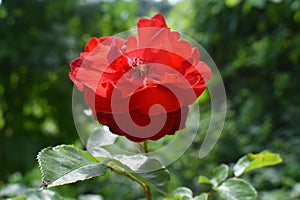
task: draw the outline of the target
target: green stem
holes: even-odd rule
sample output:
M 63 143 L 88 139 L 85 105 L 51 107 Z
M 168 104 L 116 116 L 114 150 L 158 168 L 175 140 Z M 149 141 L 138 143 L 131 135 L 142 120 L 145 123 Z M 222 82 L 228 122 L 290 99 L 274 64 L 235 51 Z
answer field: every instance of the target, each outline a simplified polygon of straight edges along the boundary
M 209 196 L 215 193 L 216 192 L 218 192 L 216 190 L 212 189 L 211 191 L 207 192 L 208 197 Z
M 143 142 L 143 148 L 145 153 L 147 154 L 149 152 L 148 145 L 148 141 L 147 140 Z
M 138 183 L 141 185 L 143 189 L 146 196 L 146 198 L 147 200 L 151 200 L 151 192 L 149 187 L 144 183 L 137 179 L 129 173 L 126 173 L 128 172 L 118 170 L 111 166 L 106 166 L 114 172 L 121 175 L 125 176 Z
M 146 185 L 145 184 L 146 188 L 144 188 L 145 193 L 147 198 L 147 200 L 151 200 L 151 194 L 150 187 L 149 187 Z M 144 153 L 147 154 L 148 154 L 149 151 L 148 146 L 148 141 L 147 140 L 143 142 Z

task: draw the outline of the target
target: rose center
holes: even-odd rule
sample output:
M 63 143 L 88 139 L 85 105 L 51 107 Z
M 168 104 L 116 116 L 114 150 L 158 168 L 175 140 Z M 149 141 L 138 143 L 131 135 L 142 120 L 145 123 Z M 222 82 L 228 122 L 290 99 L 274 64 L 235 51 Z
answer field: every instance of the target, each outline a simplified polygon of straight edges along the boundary
M 138 57 L 139 58 L 136 58 L 132 61 L 131 66 L 134 77 L 135 76 L 139 78 L 141 78 L 145 77 L 146 74 L 148 74 L 150 66 L 145 62 L 146 61 L 142 59 Z

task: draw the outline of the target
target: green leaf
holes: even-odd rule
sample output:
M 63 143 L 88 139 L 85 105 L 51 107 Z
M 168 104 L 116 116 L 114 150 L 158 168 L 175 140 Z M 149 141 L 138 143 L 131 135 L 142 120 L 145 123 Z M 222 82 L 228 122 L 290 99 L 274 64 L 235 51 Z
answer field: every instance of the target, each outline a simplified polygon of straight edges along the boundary
M 256 200 L 257 198 L 257 193 L 255 189 L 249 183 L 242 179 L 238 179 L 232 178 L 233 179 L 229 179 L 224 182 L 217 188 L 217 192 L 223 200 Z
M 198 181 L 199 183 L 212 184 L 210 179 L 206 177 L 201 175 L 200 177 L 199 175 Z
M 204 176 L 199 176 L 198 181 L 200 183 L 212 184 L 215 188 L 216 187 L 223 181 L 228 177 L 229 171 L 229 167 L 227 165 L 223 164 L 221 164 L 221 165 L 215 168 L 213 172 L 214 174 L 212 179 L 210 179 Z
M 165 168 L 163 168 L 155 171 L 143 173 L 137 173 L 132 175 L 136 176 L 136 177 L 141 180 L 147 185 L 162 193 L 166 195 L 168 193 L 167 190 L 167 186 L 170 180 L 170 175 L 167 169 Z M 150 163 L 146 163 L 145 165 L 149 164 Z M 149 162 L 153 162 L 151 161 L 149 160 Z
M 104 199 L 101 195 L 91 194 L 82 194 L 84 195 L 80 195 L 78 199 L 79 200 L 103 200 Z
M 227 178 L 229 173 L 229 167 L 226 165 L 225 164 L 221 164 L 221 165 L 214 169 L 214 175 L 212 179 L 211 180 L 211 181 L 215 187 Z
M 233 168 L 235 176 L 239 176 L 244 173 L 247 172 L 251 171 L 258 168 L 275 165 L 280 163 L 282 162 L 282 158 L 277 154 L 271 152 L 267 150 L 260 153 L 256 154 L 249 153 L 241 158 L 240 158 Z
M 134 171 L 134 172 L 138 171 L 142 171 L 140 169 L 145 163 L 149 158 L 146 156 L 137 154 L 137 155 L 128 156 L 126 155 L 117 155 L 113 157 L 113 159 L 118 161 L 124 165 L 130 168 L 130 171 Z M 151 171 L 151 169 L 148 169 L 148 171 Z M 152 166 L 148 166 L 149 168 Z M 144 171 L 146 170 L 145 168 Z
M 118 170 L 129 173 L 132 176 L 138 180 L 144 183 L 148 186 L 152 188 L 165 195 L 167 194 L 167 185 L 170 180 L 170 176 L 169 173 L 166 168 L 164 168 L 158 160 L 141 155 L 128 156 L 124 155 L 120 155 L 116 156 L 108 162 L 108 165 L 115 167 Z M 155 171 L 151 171 L 151 169 L 160 169 Z
M 193 200 L 208 200 L 208 194 L 206 193 L 202 193 L 199 195 L 194 197 Z
M 23 190 L 17 193 L 19 193 L 17 196 L 18 197 L 8 198 L 11 200 L 24 200 L 29 199 L 27 200 L 43 199 L 48 200 L 46 199 L 53 200 L 63 200 L 63 199 L 60 195 L 53 191 L 48 190 L 44 190 L 40 191 L 41 190 L 30 188 L 32 189 L 27 189 L 23 191 Z M 14 196 L 16 195 L 4 195 L 7 196 Z M 1 196 L 0 199 L 2 199 Z
M 1 197 L 8 196 L 19 196 L 23 195 L 23 194 L 27 189 L 24 185 L 15 183 L 16 184 L 5 184 L 0 190 L 0 200 L 1 198 Z
M 111 157 L 111 154 L 107 150 L 102 147 L 107 146 L 114 144 L 118 136 L 117 136 L 113 134 L 109 131 L 108 127 L 104 126 L 103 126 L 95 128 L 88 138 L 86 147 L 88 152 L 95 157 Z
M 39 191 L 35 189 L 28 189 L 24 195 L 25 195 L 28 200 L 35 199 L 44 199 L 59 200 L 63 200 L 63 198 L 61 196 L 54 192 L 49 190 L 45 190 Z
M 103 159 L 102 162 L 98 160 L 92 156 L 87 152 L 80 149 L 72 145 L 61 145 L 54 147 L 49 147 L 42 150 L 37 156 L 39 164 L 40 169 L 42 173 L 43 181 L 43 186 L 44 188 L 56 186 L 75 182 L 81 180 L 85 180 L 94 177 L 99 176 L 104 174 L 106 169 L 106 163 L 107 161 Z
M 9 200 L 27 200 L 26 197 L 21 196 L 19 197 L 10 198 Z
M 115 143 L 115 142 L 118 137 L 117 135 L 113 134 L 109 131 L 109 128 L 105 126 L 103 126 L 95 128 L 89 137 L 87 142 L 87 146 L 91 147 L 90 148 L 98 146 L 107 146 Z
M 117 137 L 110 133 L 106 132 L 105 127 L 101 127 L 96 129 L 95 129 L 88 139 L 87 144 L 87 151 L 95 157 L 110 157 L 108 165 L 119 171 L 128 173 L 136 179 L 142 182 L 156 190 L 164 194 L 167 194 L 167 185 L 170 179 L 170 176 L 168 172 L 161 164 L 158 160 L 150 158 L 144 155 L 134 155 L 130 156 L 124 155 L 117 155 L 113 156 L 105 149 L 101 147 L 108 146 L 114 143 Z M 153 171 L 153 169 L 158 169 L 160 170 Z
M 182 200 L 192 200 L 193 198 L 193 193 L 189 188 L 185 187 L 179 187 L 177 188 L 171 193 L 169 197 L 164 198 L 164 200 L 177 200 L 175 199 Z

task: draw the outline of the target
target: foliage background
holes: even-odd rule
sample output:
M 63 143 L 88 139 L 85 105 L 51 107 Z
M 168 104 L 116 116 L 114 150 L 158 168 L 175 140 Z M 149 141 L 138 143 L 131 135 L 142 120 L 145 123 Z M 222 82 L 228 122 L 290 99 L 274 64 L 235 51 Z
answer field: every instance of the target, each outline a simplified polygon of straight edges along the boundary
M 189 186 L 196 194 L 206 190 L 206 186 L 197 184 L 199 174 L 210 174 L 213 168 L 221 163 L 231 164 L 247 152 L 259 152 L 267 148 L 283 156 L 284 163 L 276 167 L 263 169 L 246 177 L 259 191 L 260 199 L 300 199 L 299 147 L 300 115 L 299 75 L 300 49 L 300 0 L 294 0 L 192 0 L 180 2 L 174 5 L 165 0 L 161 1 L 138 1 L 112 0 L 108 1 L 90 0 L 66 0 L 62 1 L 46 0 L 41 1 L 29 0 L 20 1 L 12 0 L 3 0 L 0 7 L 0 189 L 14 183 L 21 187 L 37 188 L 41 185 L 36 159 L 37 152 L 45 147 L 64 143 L 81 145 L 73 123 L 71 102 L 72 84 L 68 77 L 69 62 L 78 55 L 90 37 L 95 36 L 112 35 L 132 28 L 139 17 L 145 16 L 150 17 L 153 13 L 160 12 L 164 14 L 171 28 L 186 34 L 199 42 L 210 53 L 222 74 L 228 99 L 228 113 L 224 129 L 221 137 L 211 153 L 203 159 L 196 159 L 201 142 L 201 135 L 186 153 L 175 163 L 168 167 L 172 174 L 170 190 L 180 186 Z M 109 172 L 106 176 L 53 189 L 65 198 L 79 199 L 81 194 L 99 194 L 106 199 L 134 199 L 144 197 L 138 185 Z M 208 112 L 204 101 L 203 106 L 203 116 Z

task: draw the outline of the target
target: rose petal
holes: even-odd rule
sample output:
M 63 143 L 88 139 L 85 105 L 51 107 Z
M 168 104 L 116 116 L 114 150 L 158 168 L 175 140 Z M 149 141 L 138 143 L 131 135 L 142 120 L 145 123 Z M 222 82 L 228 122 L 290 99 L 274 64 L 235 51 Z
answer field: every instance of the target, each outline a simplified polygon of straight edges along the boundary
M 155 27 L 168 28 L 163 15 L 159 13 L 155 15 L 150 19 L 144 18 L 139 19 L 137 24 L 138 28 L 151 27 Z
M 89 52 L 93 50 L 94 48 L 98 46 L 99 42 L 97 38 L 96 37 L 92 37 L 94 38 L 91 38 L 85 47 L 85 52 Z
M 177 98 L 172 91 L 165 87 L 160 85 L 158 85 L 155 87 L 148 88 L 137 93 L 133 94 L 130 100 L 130 110 L 133 110 L 138 109 L 141 113 L 146 114 L 148 114 L 149 110 L 152 106 L 157 104 L 161 106 L 165 109 L 166 112 L 171 112 L 180 108 L 180 104 Z M 161 110 L 154 110 L 152 113 L 157 115 L 161 113 Z
M 180 109 L 176 110 L 173 112 L 167 113 L 166 121 L 160 131 L 152 136 L 146 137 L 145 133 L 135 132 L 135 127 L 126 127 L 128 120 L 128 115 L 120 113 L 118 114 L 114 113 L 114 115 L 110 113 L 97 113 L 97 117 L 98 121 L 108 126 L 111 132 L 122 136 L 126 136 L 130 140 L 136 142 L 141 142 L 147 140 L 157 140 L 167 135 L 174 135 L 176 131 L 183 129 L 185 126 L 188 111 L 188 107 L 183 107 Z M 135 123 L 140 126 L 145 126 L 151 123 L 149 116 L 139 112 L 138 110 L 130 111 L 130 116 Z M 121 129 L 116 123 L 114 119 L 117 116 L 119 120 L 123 120 L 123 125 L 121 126 L 127 130 L 130 130 L 130 134 Z M 162 118 L 162 115 L 151 116 L 158 118 Z M 139 137 L 134 135 L 142 135 Z

